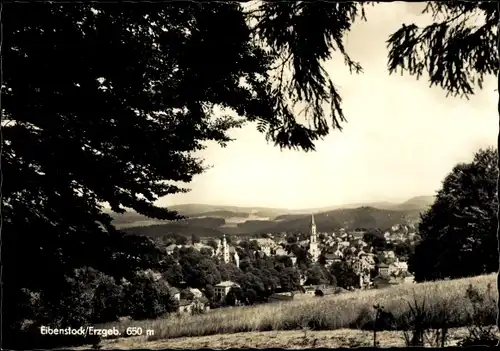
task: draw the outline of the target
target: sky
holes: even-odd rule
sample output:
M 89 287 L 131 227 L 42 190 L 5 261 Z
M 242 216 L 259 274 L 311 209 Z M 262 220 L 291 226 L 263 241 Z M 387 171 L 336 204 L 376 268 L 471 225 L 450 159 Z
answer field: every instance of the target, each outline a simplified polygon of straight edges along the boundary
M 498 126 L 496 81 L 494 76 L 487 79 L 483 88 L 468 100 L 446 96 L 445 90 L 430 88 L 424 76 L 418 82 L 413 76 L 388 75 L 386 41 L 391 33 L 399 29 L 402 23 L 427 24 L 427 16 L 419 14 L 423 4 L 395 2 L 368 7 L 367 22 L 357 22 L 347 37 L 346 48 L 352 59 L 360 62 L 364 70 L 363 74 L 351 75 L 339 56 L 334 56 L 326 66 L 343 99 L 343 109 L 348 121 L 341 132 L 333 131 L 323 140 L 316 143 L 317 151 L 312 153 L 280 149 L 267 142 L 252 123 L 229 133 L 235 140 L 225 148 L 211 144 L 199 154 L 211 168 L 204 173 L 195 177 L 187 187 L 191 189 L 190 193 L 172 195 L 159 199 L 156 204 L 163 206 L 187 203 L 222 205 L 271 207 L 295 209 L 316 208 L 351 203 L 387 201 L 404 201 L 414 196 L 435 194 L 444 178 L 456 163 L 470 161 L 477 149 L 496 145 Z

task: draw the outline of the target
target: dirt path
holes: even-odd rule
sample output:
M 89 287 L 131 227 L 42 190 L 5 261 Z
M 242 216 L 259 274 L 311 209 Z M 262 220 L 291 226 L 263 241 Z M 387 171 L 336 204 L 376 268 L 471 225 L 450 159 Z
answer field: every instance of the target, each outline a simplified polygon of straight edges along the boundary
M 257 348 L 309 348 L 366 347 L 373 346 L 373 333 L 350 329 L 339 329 L 341 330 L 323 331 L 287 331 L 253 332 L 230 334 L 224 334 L 208 336 L 149 341 L 144 337 L 125 338 L 105 341 L 101 343 L 103 349 L 135 349 L 140 348 L 155 349 L 166 348 L 181 349 L 214 348 L 220 349 L 252 347 Z M 402 332 L 385 331 L 376 333 L 380 347 L 404 347 L 405 343 Z M 467 335 L 467 328 L 459 328 L 451 330 L 448 346 L 454 346 L 463 337 Z

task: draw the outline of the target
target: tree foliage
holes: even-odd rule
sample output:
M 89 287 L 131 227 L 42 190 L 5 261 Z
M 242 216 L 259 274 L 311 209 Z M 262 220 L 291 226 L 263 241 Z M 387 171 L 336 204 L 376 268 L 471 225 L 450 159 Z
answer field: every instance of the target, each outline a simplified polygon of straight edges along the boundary
M 270 74 L 275 57 L 252 40 L 252 34 L 240 5 L 236 3 L 200 4 L 142 4 L 138 6 L 115 6 L 108 4 L 33 4 L 9 3 L 3 5 L 2 146 L 2 190 L 3 248 L 5 299 L 11 301 L 4 312 L 5 324 L 22 319 L 17 301 L 21 287 L 29 288 L 49 296 L 75 268 L 90 266 L 117 277 L 132 274 L 139 269 L 152 268 L 161 256 L 153 242 L 144 238 L 130 236 L 124 237 L 112 226 L 110 216 L 102 212 L 101 203 L 108 203 L 113 211 L 120 213 L 127 209 L 158 219 L 177 219 L 177 213 L 153 205 L 154 201 L 163 196 L 185 191 L 177 182 L 188 182 L 206 167 L 192 153 L 203 148 L 207 141 L 214 141 L 224 146 L 230 139 L 226 132 L 246 121 L 263 121 L 277 129 L 280 145 L 311 149 L 311 144 L 299 138 L 310 136 L 293 123 L 293 114 L 277 107 Z M 25 258 L 44 263 L 24 268 Z M 215 106 L 225 111 L 226 115 L 214 115 Z M 246 119 L 229 117 L 230 110 Z
M 492 272 L 498 270 L 497 231 L 497 213 L 498 205 L 496 184 L 499 170 L 496 166 L 497 153 L 493 148 L 477 151 L 472 162 L 459 164 L 454 167 L 452 171 L 445 179 L 442 187 L 437 194 L 436 201 L 429 210 L 422 215 L 419 231 L 422 238 L 410 260 L 410 270 L 414 272 L 417 281 L 470 276 Z
M 271 125 L 267 132 L 268 139 L 275 140 L 280 147 L 292 147 L 299 146 L 306 150 L 314 150 L 313 141 L 327 135 L 329 131 L 329 118 L 334 129 L 341 129 L 341 123 L 346 120 L 341 107 L 342 100 L 331 78 L 323 66 L 324 61 L 332 57 L 334 51 L 339 51 L 351 72 L 362 72 L 361 65 L 351 59 L 344 47 L 344 36 L 358 18 L 364 19 L 363 5 L 355 3 L 339 3 L 333 4 L 302 1 L 296 2 L 264 2 L 259 6 L 254 15 L 257 23 L 254 28 L 256 37 L 271 48 L 270 50 L 276 55 L 278 63 L 276 73 L 278 84 L 271 91 L 271 96 L 276 102 L 276 112 L 282 119 L 283 127 Z M 296 122 L 291 108 L 298 103 L 305 103 L 304 112 L 312 127 L 307 127 Z M 290 78 L 286 78 L 284 72 L 288 69 L 291 73 Z
M 452 95 L 459 95 L 467 97 L 475 92 L 475 86 L 481 87 L 486 75 L 498 74 L 498 48 L 497 43 L 499 14 L 497 4 L 493 2 L 482 2 L 448 1 L 446 2 L 429 2 L 423 12 L 431 14 L 434 20 L 432 24 L 422 28 L 414 24 L 407 25 L 403 24 L 401 28 L 390 36 L 388 41 L 389 55 L 388 68 L 390 73 L 400 70 L 415 75 L 418 79 L 425 71 L 429 76 L 430 85 L 438 85 Z
M 330 274 L 336 278 L 337 286 L 346 289 L 359 286 L 359 277 L 351 266 L 347 262 L 343 261 L 341 262 L 335 262 L 330 268 Z

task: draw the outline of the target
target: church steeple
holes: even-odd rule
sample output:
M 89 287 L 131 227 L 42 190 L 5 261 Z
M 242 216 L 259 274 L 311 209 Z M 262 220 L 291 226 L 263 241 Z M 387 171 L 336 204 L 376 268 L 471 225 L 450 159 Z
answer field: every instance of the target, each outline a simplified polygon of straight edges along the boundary
M 311 218 L 310 233 L 311 238 L 310 239 L 311 242 L 316 242 L 316 226 L 314 216 L 314 214 L 311 214 Z
M 319 251 L 317 238 L 316 233 L 316 226 L 314 216 L 315 215 L 311 214 L 310 234 L 309 249 L 309 253 L 311 257 L 313 262 L 316 262 L 318 258 L 320 253 Z

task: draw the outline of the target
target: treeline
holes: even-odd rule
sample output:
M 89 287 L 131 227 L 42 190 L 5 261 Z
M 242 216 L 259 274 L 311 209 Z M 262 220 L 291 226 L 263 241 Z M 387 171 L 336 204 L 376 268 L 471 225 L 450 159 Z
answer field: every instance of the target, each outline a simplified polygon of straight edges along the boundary
M 167 236 L 173 234 L 177 234 L 182 236 L 189 237 L 194 234 L 200 237 L 222 237 L 223 234 L 218 228 L 225 224 L 225 220 L 221 218 L 194 218 L 176 222 L 172 222 L 163 224 L 158 224 L 146 226 L 131 227 L 122 229 L 126 233 L 154 237 Z

